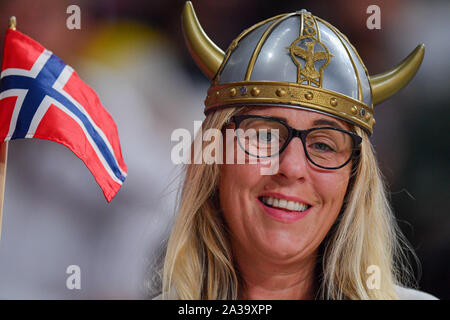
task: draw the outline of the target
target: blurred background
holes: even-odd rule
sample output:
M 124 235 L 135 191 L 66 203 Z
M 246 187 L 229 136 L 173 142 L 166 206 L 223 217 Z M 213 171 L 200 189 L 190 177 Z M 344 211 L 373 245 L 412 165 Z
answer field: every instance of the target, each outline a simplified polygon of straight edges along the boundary
M 169 138 L 175 128 L 185 128 L 193 132 L 193 120 L 203 120 L 203 103 L 209 83 L 197 68 L 185 47 L 181 29 L 180 17 L 184 0 L 103 0 L 99 1 L 17 0 L 0 2 L 0 29 L 7 30 L 9 16 L 16 15 L 19 30 L 41 43 L 75 69 L 83 80 L 93 87 L 118 126 L 123 155 L 129 171 L 127 180 L 109 205 L 90 173 L 78 158 L 62 145 L 42 140 L 15 140 L 9 144 L 6 188 L 0 249 L 0 299 L 146 299 L 153 294 L 147 289 L 148 270 L 170 229 L 181 168 L 172 164 L 169 155 L 174 144 Z M 194 8 L 203 27 L 211 39 L 224 50 L 241 31 L 268 17 L 305 8 L 334 25 L 347 36 L 358 51 L 371 74 L 383 72 L 401 61 L 419 42 L 426 45 L 425 59 L 416 77 L 406 88 L 389 100 L 375 107 L 377 122 L 372 139 L 383 172 L 391 192 L 391 199 L 400 226 L 419 256 L 421 268 L 415 268 L 421 289 L 443 299 L 450 299 L 450 156 L 449 59 L 450 1 L 391 0 L 325 1 L 193 0 Z M 381 30 L 369 30 L 366 26 L 367 6 L 377 4 L 381 10 Z M 67 290 L 66 284 L 68 265 L 78 265 L 81 269 L 81 290 Z M 74 3 L 81 8 L 81 30 L 68 30 L 66 8 Z M 1 31 L 0 44 L 5 35 Z

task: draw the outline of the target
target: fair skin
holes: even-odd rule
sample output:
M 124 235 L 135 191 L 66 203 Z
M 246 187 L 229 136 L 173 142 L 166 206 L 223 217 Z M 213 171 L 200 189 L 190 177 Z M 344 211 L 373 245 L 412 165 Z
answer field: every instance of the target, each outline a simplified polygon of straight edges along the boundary
M 239 294 L 240 299 L 313 299 L 316 291 L 314 274 L 319 246 L 335 221 L 341 209 L 350 177 L 351 163 L 338 170 L 327 170 L 314 166 L 306 157 L 300 139 L 294 138 L 279 157 L 279 171 L 273 175 L 261 175 L 261 166 L 267 166 L 267 160 L 262 160 L 254 164 L 229 164 L 221 165 L 219 187 L 220 204 L 229 230 L 234 259 L 244 283 Z M 308 129 L 318 125 L 313 124 L 318 120 L 334 121 L 341 129 L 350 130 L 345 122 L 329 116 L 310 111 L 278 107 L 252 108 L 248 114 L 285 118 L 290 126 L 297 129 Z M 293 221 L 282 221 L 269 214 L 261 200 L 261 194 L 275 194 L 280 198 L 293 197 L 311 206 L 304 217 Z M 229 145 L 225 148 L 240 148 Z

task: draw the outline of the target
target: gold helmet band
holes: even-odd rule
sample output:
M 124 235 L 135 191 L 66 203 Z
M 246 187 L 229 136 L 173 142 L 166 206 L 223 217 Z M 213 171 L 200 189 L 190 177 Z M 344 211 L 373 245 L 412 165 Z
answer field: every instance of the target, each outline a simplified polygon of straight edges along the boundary
M 304 108 L 326 113 L 353 123 L 372 133 L 374 123 L 373 106 L 387 99 L 407 85 L 419 69 L 424 56 L 424 44 L 418 45 L 404 60 L 391 70 L 374 76 L 370 76 L 356 51 L 345 36 L 327 22 L 304 11 L 279 15 L 263 21 L 242 32 L 231 44 L 225 53 L 210 40 L 200 25 L 190 1 L 187 1 L 183 10 L 182 19 L 183 30 L 188 49 L 199 67 L 212 82 L 205 103 L 205 113 L 223 107 L 242 105 L 274 105 Z M 277 81 L 255 79 L 251 78 L 261 48 L 268 40 L 269 35 L 277 28 L 294 16 L 301 19 L 300 36 L 286 48 L 297 66 L 293 64 L 293 68 L 298 68 L 296 81 L 275 79 Z M 358 85 L 353 91 L 359 93 L 353 97 L 343 92 L 322 86 L 323 71 L 334 57 L 333 52 L 338 53 L 338 49 L 324 45 L 320 38 L 319 25 L 322 29 L 330 28 L 342 44 L 340 51 L 344 48 L 354 69 Z M 229 81 L 223 79 L 227 63 L 232 53 L 248 35 L 255 34 L 258 30 L 262 30 L 246 66 L 246 70 L 241 79 Z M 319 70 L 314 64 L 318 60 L 324 61 Z M 315 55 L 314 59 L 305 57 L 308 52 Z M 365 98 L 362 89 L 364 81 L 366 81 Z M 319 48 L 323 51 L 316 51 L 313 47 Z

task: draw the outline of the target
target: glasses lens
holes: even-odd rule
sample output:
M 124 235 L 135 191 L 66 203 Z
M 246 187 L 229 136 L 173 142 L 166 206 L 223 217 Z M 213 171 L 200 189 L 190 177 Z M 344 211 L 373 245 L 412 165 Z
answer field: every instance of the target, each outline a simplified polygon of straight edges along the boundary
M 281 123 L 275 120 L 260 118 L 247 118 L 240 123 L 237 132 L 238 142 L 242 149 L 252 156 L 261 158 L 266 157 L 270 157 L 278 154 L 280 149 L 284 144 L 287 141 L 289 132 L 288 128 Z
M 353 140 L 350 134 L 336 130 L 330 129 L 319 129 L 308 132 L 305 143 L 307 152 L 310 159 L 313 163 L 326 168 L 335 168 L 344 165 L 351 157 L 353 150 Z

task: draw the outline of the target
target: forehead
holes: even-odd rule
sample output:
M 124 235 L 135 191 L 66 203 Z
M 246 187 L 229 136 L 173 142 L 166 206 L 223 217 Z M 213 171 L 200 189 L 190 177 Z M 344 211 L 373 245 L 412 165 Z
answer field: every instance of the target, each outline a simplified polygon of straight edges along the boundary
M 310 127 L 316 126 L 317 123 L 323 126 L 331 126 L 348 130 L 351 130 L 350 126 L 347 122 L 337 118 L 317 112 L 308 110 L 292 108 L 288 107 L 263 107 L 257 106 L 259 107 L 251 107 L 249 111 L 245 113 L 248 114 L 269 116 L 283 119 L 291 126 L 300 129 L 306 129 Z

